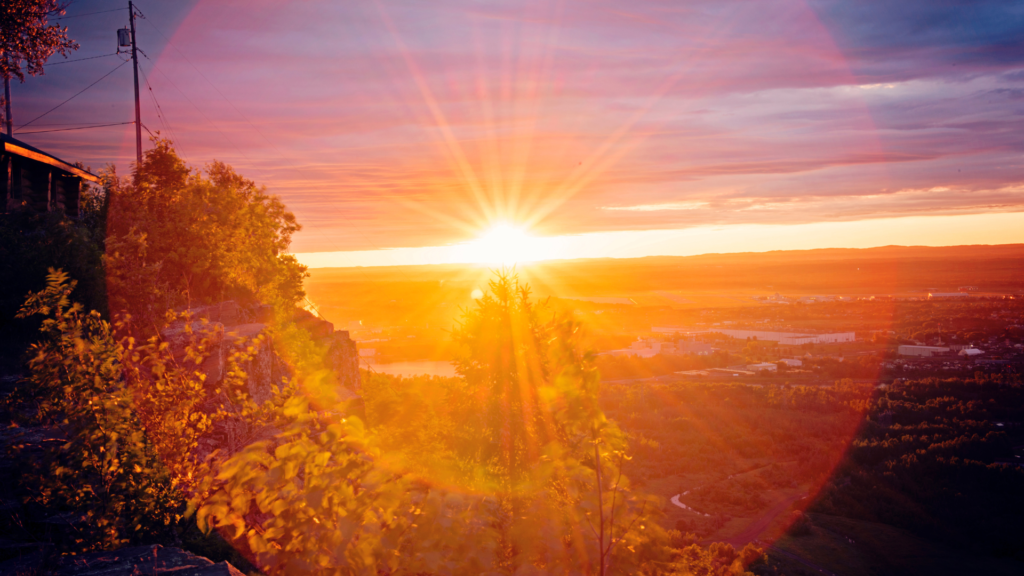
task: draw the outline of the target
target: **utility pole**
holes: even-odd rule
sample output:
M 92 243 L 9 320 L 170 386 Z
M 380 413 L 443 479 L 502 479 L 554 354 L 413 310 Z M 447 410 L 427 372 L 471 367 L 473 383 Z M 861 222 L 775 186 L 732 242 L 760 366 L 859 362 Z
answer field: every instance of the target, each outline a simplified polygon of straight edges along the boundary
M 130 23 L 133 65 L 134 71 L 135 118 L 137 158 L 137 171 L 141 170 L 142 160 L 142 149 L 140 99 L 139 94 L 138 67 L 135 27 L 135 20 L 133 3 L 129 0 Z
M 8 137 L 13 137 L 13 125 L 11 111 L 10 79 L 5 76 L 4 83 L 5 118 L 6 124 L 6 132 Z

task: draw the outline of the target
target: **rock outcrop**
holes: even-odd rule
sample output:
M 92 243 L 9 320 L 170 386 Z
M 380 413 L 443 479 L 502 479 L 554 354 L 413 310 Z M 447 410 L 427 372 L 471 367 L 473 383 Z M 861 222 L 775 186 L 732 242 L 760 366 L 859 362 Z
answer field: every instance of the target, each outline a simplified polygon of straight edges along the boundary
M 359 370 L 359 358 L 356 343 L 350 337 L 348 331 L 335 331 L 331 337 L 331 342 L 328 354 L 328 364 L 335 372 L 341 385 L 357 394 L 361 394 L 361 376 Z
M 49 559 L 41 552 L 18 557 L 0 563 L 0 574 L 25 576 L 243 576 L 241 572 L 227 562 L 214 563 L 208 559 L 177 548 L 168 548 L 158 545 L 125 548 L 108 552 L 100 552 Z
M 189 327 L 183 321 L 175 322 L 161 333 L 177 361 L 184 360 L 190 339 L 205 339 L 210 345 L 209 354 L 199 367 L 210 389 L 216 389 L 226 376 L 231 354 L 242 347 L 253 345 L 259 335 L 264 335 L 273 310 L 268 307 L 241 308 L 232 300 L 189 310 L 191 317 Z M 361 390 L 357 347 L 347 331 L 335 331 L 333 324 L 299 308 L 292 317 L 296 325 L 309 333 L 314 340 L 327 348 L 326 366 L 335 372 L 339 387 L 338 396 L 343 399 L 355 399 Z M 247 376 L 246 387 L 249 395 L 257 404 L 271 399 L 273 387 L 280 385 L 294 374 L 277 351 L 272 337 L 258 341 L 252 357 L 238 366 Z M 242 419 L 229 417 L 220 421 L 214 431 L 200 442 L 199 456 L 203 457 L 218 448 L 232 454 L 264 434 Z M 231 403 L 224 390 L 207 402 L 206 411 L 240 412 L 240 408 Z

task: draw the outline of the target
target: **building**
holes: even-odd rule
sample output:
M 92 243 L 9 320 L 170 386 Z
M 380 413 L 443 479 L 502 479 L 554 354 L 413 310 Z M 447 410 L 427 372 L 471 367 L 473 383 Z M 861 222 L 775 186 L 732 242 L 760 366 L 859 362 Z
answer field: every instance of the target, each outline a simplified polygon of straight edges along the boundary
M 99 177 L 5 134 L 0 134 L 0 206 L 4 213 L 20 209 L 27 209 L 39 212 L 63 212 L 70 216 L 78 216 L 82 181 L 98 183 Z
M 802 366 L 802 361 L 798 359 L 780 359 L 780 362 L 784 363 L 789 367 L 797 367 Z
M 975 348 L 962 348 L 958 353 L 959 356 L 966 357 L 972 357 L 980 355 L 984 353 L 982 350 Z
M 903 356 L 912 356 L 929 357 L 934 355 L 947 353 L 950 352 L 950 348 L 946 347 L 913 345 L 900 345 L 898 348 L 898 353 Z
M 778 366 L 775 364 L 765 362 L 767 363 L 759 363 L 755 364 L 747 365 L 747 370 L 757 372 L 764 370 L 768 371 L 773 372 L 777 371 Z

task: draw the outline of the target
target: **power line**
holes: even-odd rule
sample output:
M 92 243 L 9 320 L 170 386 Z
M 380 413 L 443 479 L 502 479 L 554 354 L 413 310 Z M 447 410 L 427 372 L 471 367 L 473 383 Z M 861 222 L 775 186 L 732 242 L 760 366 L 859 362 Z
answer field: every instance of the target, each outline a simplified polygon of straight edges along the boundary
M 156 71 L 166 80 L 187 100 L 206 121 L 210 125 L 214 127 L 224 138 L 226 142 L 233 146 L 239 154 L 247 160 L 249 159 L 248 157 L 221 129 L 218 124 L 208 117 L 167 75 L 163 73 L 164 72 L 154 65 L 154 70 Z
M 63 61 L 51 63 L 47 63 L 46 66 L 50 66 L 70 63 L 101 58 L 104 58 L 119 55 L 116 53 L 108 54 L 90 57 Z
M 39 123 L 34 125 L 38 128 L 42 128 L 45 127 L 49 128 L 58 127 L 69 127 L 82 126 L 93 125 L 95 122 L 58 122 L 54 123 Z
M 124 65 L 127 61 L 120 64 L 112 70 L 88 86 L 64 101 L 30 121 L 18 127 L 19 130 L 31 124 L 37 120 L 47 115 L 57 109 L 95 85 L 110 75 Z
M 125 8 L 119 8 L 117 9 L 113 9 L 88 13 L 79 14 L 67 16 L 61 16 L 53 19 L 58 20 L 75 18 L 100 14 L 125 10 Z
M 33 131 L 27 132 L 19 132 L 18 135 L 23 135 L 43 133 L 69 131 L 105 127 L 125 125 L 134 123 L 132 120 L 127 122 L 104 124 L 100 124 L 76 127 Z
M 178 148 L 187 163 L 188 157 L 181 148 L 180 143 L 175 134 L 156 96 L 151 84 L 148 81 L 148 76 L 144 73 L 144 68 L 140 66 L 139 69 L 142 74 L 145 83 L 148 89 L 157 111 L 157 116 L 161 123 L 169 134 L 172 142 L 177 150 Z M 149 60 L 147 55 L 143 54 Z

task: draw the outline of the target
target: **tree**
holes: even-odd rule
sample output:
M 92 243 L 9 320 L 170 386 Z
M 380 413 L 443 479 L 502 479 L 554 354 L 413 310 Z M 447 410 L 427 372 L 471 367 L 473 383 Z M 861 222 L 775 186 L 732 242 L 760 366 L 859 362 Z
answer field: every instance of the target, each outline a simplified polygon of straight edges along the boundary
M 455 418 L 463 454 L 475 457 L 492 484 L 496 501 L 492 521 L 498 537 L 497 569 L 512 572 L 528 565 L 596 573 L 638 573 L 651 571 L 664 556 L 664 535 L 652 518 L 661 509 L 649 496 L 633 491 L 621 468 L 628 450 L 625 435 L 605 417 L 598 404 L 599 375 L 594 364 L 594 354 L 583 347 L 583 328 L 570 314 L 557 312 L 544 303 L 533 302 L 528 285 L 520 285 L 516 274 L 503 270 L 490 282 L 489 290 L 464 317 L 452 336 L 459 350 L 455 366 L 466 382 L 466 390 L 452 404 L 462 402 L 464 419 Z
M 127 310 L 145 323 L 161 315 L 169 307 L 235 299 L 243 305 L 258 302 L 292 307 L 303 298 L 302 282 L 307 269 L 286 252 L 293 234 L 302 228 L 280 200 L 224 164 L 215 160 L 202 172 L 190 169 L 178 156 L 169 141 L 156 137 L 131 182 L 121 179 L 112 168 L 104 175 L 109 207 L 106 259 L 111 311 Z
M 66 57 L 70 51 L 78 50 L 79 44 L 67 37 L 67 28 L 56 24 L 49 24 L 48 19 L 54 16 L 64 15 L 67 5 L 56 0 L 5 0 L 0 7 L 0 75 L 7 81 L 15 77 L 24 82 L 23 63 L 25 71 L 32 75 L 44 74 L 43 66 L 49 57 L 58 52 Z

